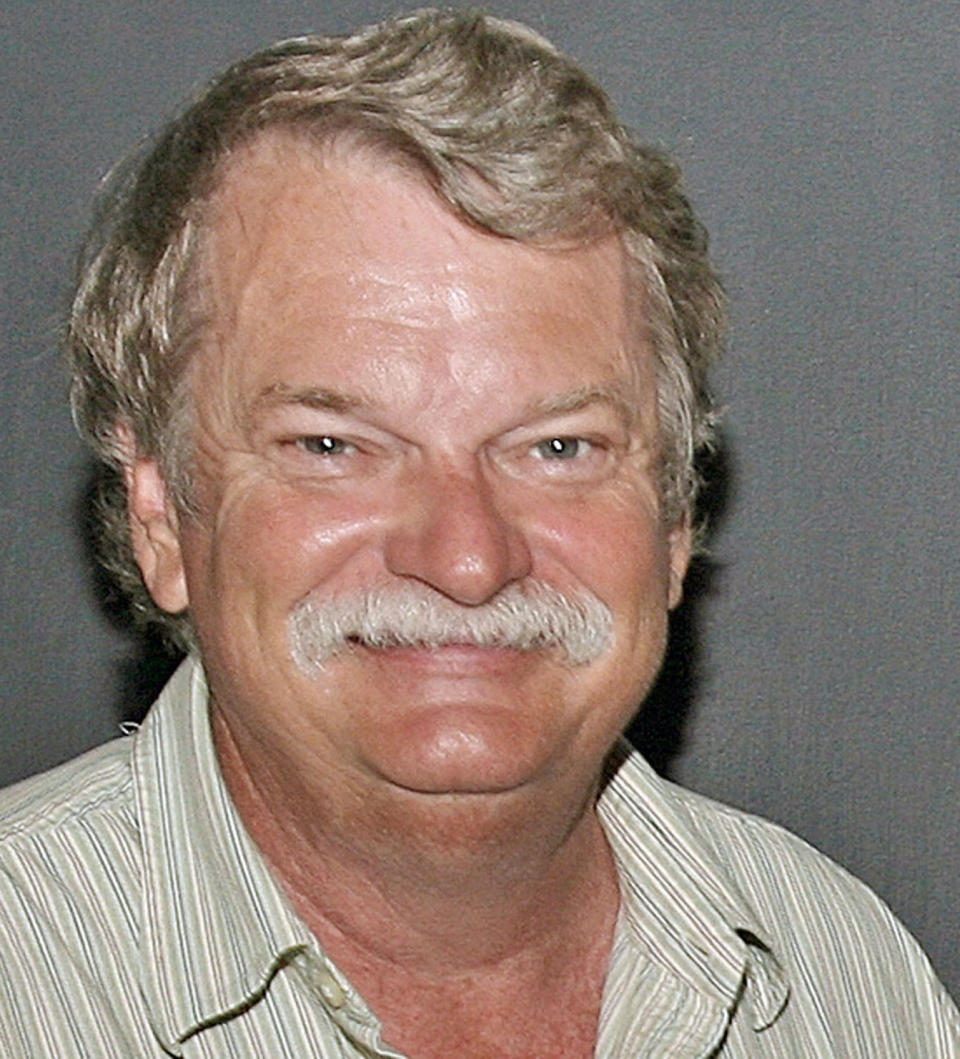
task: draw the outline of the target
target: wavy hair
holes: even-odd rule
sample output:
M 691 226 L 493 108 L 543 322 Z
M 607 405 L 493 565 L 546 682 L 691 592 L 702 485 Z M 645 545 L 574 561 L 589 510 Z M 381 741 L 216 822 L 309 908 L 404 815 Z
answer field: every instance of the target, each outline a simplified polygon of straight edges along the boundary
M 606 96 L 579 66 L 527 27 L 472 11 L 425 9 L 341 37 L 306 36 L 281 42 L 230 66 L 107 182 L 84 253 L 68 333 L 72 407 L 78 428 L 103 464 L 96 505 L 100 557 L 142 621 L 159 624 L 176 644 L 190 644 L 189 616 L 165 614 L 156 607 L 143 584 L 130 544 L 121 436 L 133 437 L 137 453 L 157 459 L 178 506 L 190 512 L 190 406 L 186 368 L 205 322 L 196 265 L 206 206 L 233 153 L 263 130 L 285 128 L 321 141 L 351 135 L 415 164 L 449 208 L 468 222 L 505 238 L 542 243 L 582 244 L 613 232 L 619 236 L 640 289 L 657 362 L 664 517 L 672 524 L 691 515 L 699 486 L 696 455 L 710 443 L 715 420 L 704 377 L 724 335 L 724 297 L 708 258 L 706 235 L 681 187 L 678 167 L 659 151 L 641 143 L 618 121 Z

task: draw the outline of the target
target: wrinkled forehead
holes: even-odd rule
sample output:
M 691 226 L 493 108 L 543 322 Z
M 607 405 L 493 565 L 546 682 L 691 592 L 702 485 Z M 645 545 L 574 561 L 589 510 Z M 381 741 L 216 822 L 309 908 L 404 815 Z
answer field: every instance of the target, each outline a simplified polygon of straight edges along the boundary
M 433 167 L 434 162 L 414 141 L 395 129 L 366 124 L 354 116 L 299 124 L 280 124 L 263 129 L 233 146 L 217 164 L 210 179 L 199 190 L 201 229 L 227 223 L 241 201 L 247 207 L 269 204 L 280 179 L 289 188 L 298 182 L 305 191 L 312 181 L 320 181 L 336 171 L 382 174 L 414 191 L 428 190 L 438 205 L 463 226 L 509 243 L 522 243 L 533 248 L 560 252 L 604 244 L 610 236 L 622 241 L 618 227 L 594 204 L 586 208 L 581 228 L 570 232 L 516 230 L 508 212 L 497 216 L 496 209 L 508 201 L 522 205 L 525 197 L 521 186 L 512 191 L 497 189 L 468 165 L 449 163 L 457 173 L 457 186 L 451 190 Z M 643 289 L 645 279 L 629 270 L 636 252 L 620 247 L 631 294 Z M 570 194 L 579 201 L 581 189 Z M 642 296 L 635 307 L 642 310 Z
M 508 287 L 511 303 L 530 310 L 555 276 L 558 289 L 576 273 L 580 282 L 572 284 L 585 313 L 606 314 L 608 326 L 620 328 L 625 370 L 631 374 L 643 367 L 641 393 L 649 393 L 649 339 L 643 289 L 617 235 L 587 241 L 523 241 L 493 234 L 455 211 L 437 192 L 423 168 L 402 154 L 391 154 L 375 144 L 346 136 L 323 142 L 284 130 L 263 133 L 234 152 L 225 164 L 206 210 L 200 271 L 209 325 L 221 337 L 229 329 L 261 330 L 280 312 L 329 315 L 339 302 L 355 304 L 362 284 L 380 280 L 378 311 L 384 310 L 383 292 L 391 282 L 397 290 L 393 305 L 397 323 L 433 323 L 436 317 L 470 313 L 470 304 L 458 305 L 458 274 L 468 272 L 473 290 L 488 285 L 487 304 L 493 306 Z M 436 282 L 440 260 L 446 282 Z M 317 290 L 317 298 L 311 303 L 303 292 Z M 529 285 L 529 304 L 524 304 L 524 283 Z M 431 283 L 417 284 L 421 271 Z

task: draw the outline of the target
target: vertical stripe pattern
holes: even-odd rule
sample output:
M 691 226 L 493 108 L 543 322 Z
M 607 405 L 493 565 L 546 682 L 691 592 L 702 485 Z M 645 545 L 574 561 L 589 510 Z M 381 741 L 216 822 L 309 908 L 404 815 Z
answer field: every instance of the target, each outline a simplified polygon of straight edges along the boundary
M 209 729 L 206 688 L 200 664 L 188 659 L 174 677 L 139 731 L 0 794 L 0 1055 L 7 1059 L 134 1059 L 172 1055 L 194 1059 L 404 1059 L 383 1040 L 377 1018 L 294 913 L 242 825 L 220 777 Z M 774 826 L 663 782 L 625 743 L 612 756 L 598 810 L 620 873 L 621 907 L 603 998 L 596 1054 L 607 1059 L 720 1056 L 732 1059 L 960 1059 L 960 1018 L 921 951 L 880 900 L 853 878 L 797 838 Z

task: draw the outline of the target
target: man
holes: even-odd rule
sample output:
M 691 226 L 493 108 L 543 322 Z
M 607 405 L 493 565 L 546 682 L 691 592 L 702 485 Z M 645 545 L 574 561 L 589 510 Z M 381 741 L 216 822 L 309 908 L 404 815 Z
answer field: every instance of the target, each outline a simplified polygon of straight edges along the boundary
M 190 653 L 138 733 L 7 792 L 0 808 L 0 1042 L 3 1056 L 409 1056 L 413 1057 L 960 1056 L 960 1019 L 915 944 L 873 895 L 789 834 L 662 783 L 618 737 L 655 677 L 693 543 L 694 457 L 711 433 L 703 374 L 721 342 L 722 300 L 700 231 L 667 160 L 633 142 L 583 72 L 525 28 L 471 14 L 419 13 L 342 39 L 288 41 L 235 66 L 168 128 L 108 203 L 77 292 L 70 334 L 76 419 L 107 467 L 101 502 L 106 557 L 144 620 L 160 622 Z

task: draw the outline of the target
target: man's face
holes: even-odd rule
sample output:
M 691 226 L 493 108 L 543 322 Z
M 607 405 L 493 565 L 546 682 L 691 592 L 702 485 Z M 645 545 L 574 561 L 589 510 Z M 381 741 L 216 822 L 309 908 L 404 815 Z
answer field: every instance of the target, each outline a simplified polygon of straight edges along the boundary
M 328 777 L 344 791 L 379 785 L 419 792 L 505 792 L 574 771 L 589 780 L 650 684 L 663 656 L 667 608 L 677 601 L 689 551 L 686 529 L 665 530 L 659 517 L 655 368 L 628 305 L 624 261 L 614 238 L 578 249 L 543 250 L 473 230 L 449 213 L 414 176 L 371 156 L 318 155 L 313 148 L 272 136 L 236 158 L 213 205 L 204 259 L 212 317 L 190 375 L 195 405 L 197 517 L 162 515 L 165 531 L 141 534 L 138 551 L 149 587 L 162 607 L 190 607 L 218 713 L 242 753 Z M 512 586 L 537 581 L 574 597 L 593 593 L 612 613 L 612 637 L 596 659 L 577 665 L 555 648 L 521 650 L 463 644 L 379 649 L 353 644 L 314 667 L 298 663 L 291 646 L 290 617 L 307 598 L 318 604 L 375 586 L 414 584 L 461 608 L 475 611 Z M 135 521 L 160 512 L 151 465 L 140 463 L 132 492 Z

